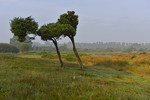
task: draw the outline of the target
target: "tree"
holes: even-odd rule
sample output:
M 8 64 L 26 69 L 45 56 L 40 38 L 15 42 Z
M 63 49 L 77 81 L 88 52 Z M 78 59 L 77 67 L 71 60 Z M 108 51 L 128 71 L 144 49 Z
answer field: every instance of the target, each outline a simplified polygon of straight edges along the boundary
M 71 41 L 73 46 L 73 50 L 76 56 L 81 67 L 81 69 L 83 69 L 83 65 L 78 53 L 76 49 L 74 37 L 76 34 L 77 27 L 78 23 L 78 16 L 77 14 L 76 16 L 74 11 L 69 11 L 66 13 L 62 14 L 58 20 L 58 23 L 63 24 L 66 26 L 67 30 L 68 31 L 64 31 L 63 35 L 66 36 L 68 36 L 69 37 Z M 65 28 L 64 30 L 66 30 Z
M 58 40 L 61 35 L 61 25 L 57 23 L 52 23 L 45 25 L 41 26 L 41 28 L 37 31 L 39 32 L 37 32 L 40 37 L 41 35 L 41 39 L 45 41 L 51 40 L 54 44 L 59 58 L 60 64 L 61 62 L 61 67 L 63 67 L 63 62 L 61 58 L 60 52 L 58 47 L 57 38 Z
M 20 42 L 16 42 L 17 46 L 20 46 L 18 47 L 22 50 L 20 51 L 24 51 L 29 50 L 30 46 L 28 45 L 26 44 L 31 44 L 32 45 L 31 39 L 34 39 L 34 37 L 29 37 L 28 35 L 32 34 L 36 36 L 36 33 L 38 29 L 38 23 L 36 22 L 35 21 L 32 17 L 31 19 L 31 16 L 30 16 L 26 18 L 16 17 L 12 20 L 11 20 L 10 24 L 11 30 L 10 28 L 11 32 L 15 35 L 14 36 L 11 40 L 10 38 L 10 44 L 14 44 L 16 39 L 17 40 Z M 25 44 L 20 44 L 18 43 L 22 42 L 27 43 Z

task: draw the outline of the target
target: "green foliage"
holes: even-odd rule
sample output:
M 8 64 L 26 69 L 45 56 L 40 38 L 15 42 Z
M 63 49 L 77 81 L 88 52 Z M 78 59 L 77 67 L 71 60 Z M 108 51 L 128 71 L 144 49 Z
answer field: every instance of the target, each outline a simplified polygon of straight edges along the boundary
M 71 25 L 67 24 L 62 24 L 62 26 L 61 24 L 62 28 L 61 32 L 64 37 L 69 36 L 70 37 L 74 37 L 76 35 L 76 31 L 75 30 Z
M 0 53 L 9 53 L 7 52 L 14 53 L 18 53 L 19 51 L 19 49 L 12 45 L 4 43 L 0 43 Z
M 58 20 L 59 23 L 64 24 L 69 24 L 76 30 L 77 29 L 78 21 L 78 16 L 77 14 L 76 16 L 74 11 L 68 11 L 68 12 L 61 15 L 60 14 L 60 18 Z
M 61 28 L 60 24 L 55 23 L 51 23 L 46 25 L 41 26 L 41 28 L 37 31 L 39 32 L 37 32 L 40 37 L 41 35 L 41 39 L 43 40 L 47 40 L 45 41 L 49 40 L 53 40 L 53 38 L 54 38 L 58 39 L 61 35 L 60 30 L 61 32 Z
M 41 28 L 37 31 L 39 32 L 37 32 L 40 37 L 41 35 L 41 39 L 46 41 L 49 40 L 53 40 L 53 38 L 60 39 L 58 38 L 62 35 L 66 36 L 65 35 L 69 33 L 75 34 L 75 31 L 72 26 L 71 26 L 67 24 L 53 23 L 52 23 L 45 25 L 41 26 Z
M 11 20 L 10 25 L 11 29 L 10 29 L 12 33 L 16 36 L 18 36 L 18 41 L 23 42 L 25 41 L 25 37 L 30 34 L 36 34 L 36 32 L 38 28 L 38 23 L 36 22 L 35 21 L 32 17 L 31 19 L 31 16 L 30 16 L 26 18 L 16 17 L 15 18 Z
M 60 15 L 60 18 L 58 19 L 58 23 L 65 25 L 63 26 L 66 27 L 67 30 L 70 30 L 65 32 L 62 34 L 65 36 L 73 37 L 77 34 L 76 33 L 78 22 L 78 16 L 77 14 L 76 16 L 74 11 L 68 11 L 67 13 Z

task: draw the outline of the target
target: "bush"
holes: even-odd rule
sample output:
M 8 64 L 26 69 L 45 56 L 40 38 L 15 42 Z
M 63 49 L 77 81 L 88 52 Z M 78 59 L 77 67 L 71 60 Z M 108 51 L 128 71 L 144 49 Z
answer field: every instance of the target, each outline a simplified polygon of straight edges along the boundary
M 132 59 L 136 58 L 136 55 L 132 55 L 134 56 L 131 56 L 131 60 Z
M 12 45 L 5 43 L 0 43 L 0 53 L 18 53 L 19 51 L 20 50 L 16 47 Z
M 68 61 L 75 61 L 76 59 L 75 55 L 73 54 L 68 54 L 63 57 Z

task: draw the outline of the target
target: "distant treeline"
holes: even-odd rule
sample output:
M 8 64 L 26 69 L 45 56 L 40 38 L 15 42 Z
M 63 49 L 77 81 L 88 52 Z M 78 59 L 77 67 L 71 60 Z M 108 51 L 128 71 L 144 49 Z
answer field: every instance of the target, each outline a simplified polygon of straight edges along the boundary
M 123 43 L 119 42 L 97 42 L 95 43 L 76 43 L 76 48 L 77 46 L 78 50 L 83 51 L 104 51 L 111 52 L 115 51 L 113 52 L 118 51 L 128 52 L 137 51 L 150 51 L 150 43 L 127 43 L 121 42 Z M 49 46 L 53 47 L 53 44 L 50 42 L 46 42 L 43 44 L 37 43 L 39 42 L 35 42 L 34 41 L 33 46 L 38 47 L 49 47 Z M 65 51 L 65 49 L 67 50 L 71 50 L 72 46 L 71 42 L 69 42 L 67 43 L 59 44 L 59 45 L 61 48 L 62 49 Z
M 108 51 L 123 51 L 127 52 L 136 51 L 149 51 L 150 49 L 150 43 L 126 43 L 122 42 L 124 43 L 118 42 L 98 42 L 94 43 L 76 43 L 77 47 L 78 48 L 91 50 L 95 49 L 93 50 Z M 69 43 L 67 43 L 69 45 L 67 45 L 69 49 L 71 46 L 71 44 Z
M 121 42 L 123 43 L 119 42 L 98 42 L 94 43 L 76 43 L 76 46 L 79 51 L 83 51 L 84 53 L 84 51 L 88 52 L 92 51 L 109 52 L 117 52 L 119 51 L 124 52 L 141 51 L 150 51 L 150 43 L 127 43 Z M 23 43 L 21 43 L 17 41 L 17 37 L 14 36 L 14 37 L 10 39 L 10 44 L 12 45 L 6 44 L 1 44 L 0 47 L 0 52 L 19 52 L 19 51 L 23 52 L 28 51 L 39 52 L 46 51 L 51 52 L 55 52 L 55 48 L 52 42 L 47 41 L 43 44 L 42 44 L 38 42 L 34 42 L 30 41 L 29 37 L 26 37 L 26 41 Z M 72 44 L 71 42 L 67 42 L 69 43 L 58 44 L 60 51 L 72 51 Z

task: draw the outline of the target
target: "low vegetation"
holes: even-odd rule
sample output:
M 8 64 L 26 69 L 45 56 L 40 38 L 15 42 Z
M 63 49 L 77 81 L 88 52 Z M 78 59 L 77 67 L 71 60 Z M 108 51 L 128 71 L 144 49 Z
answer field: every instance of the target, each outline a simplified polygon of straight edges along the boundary
M 114 53 L 110 52 L 100 52 L 80 53 L 81 58 L 85 66 L 85 70 L 80 70 L 80 66 L 77 63 L 77 59 L 73 59 L 74 55 L 71 53 L 62 53 L 62 58 L 64 62 L 65 69 L 61 69 L 59 66 L 57 54 L 55 53 L 49 53 L 45 52 L 37 53 L 32 52 L 28 53 L 28 52 L 17 54 L 0 54 L 0 99 L 3 100 L 57 100 L 59 99 L 64 100 L 68 100 L 72 99 L 77 100 L 90 100 L 88 99 L 95 100 L 150 100 L 150 78 L 149 80 L 150 72 L 150 53 L 142 54 L 138 52 L 127 53 L 115 52 Z
M 5 43 L 0 43 L 0 53 L 18 53 L 19 51 L 20 50 L 16 47 L 12 45 Z

